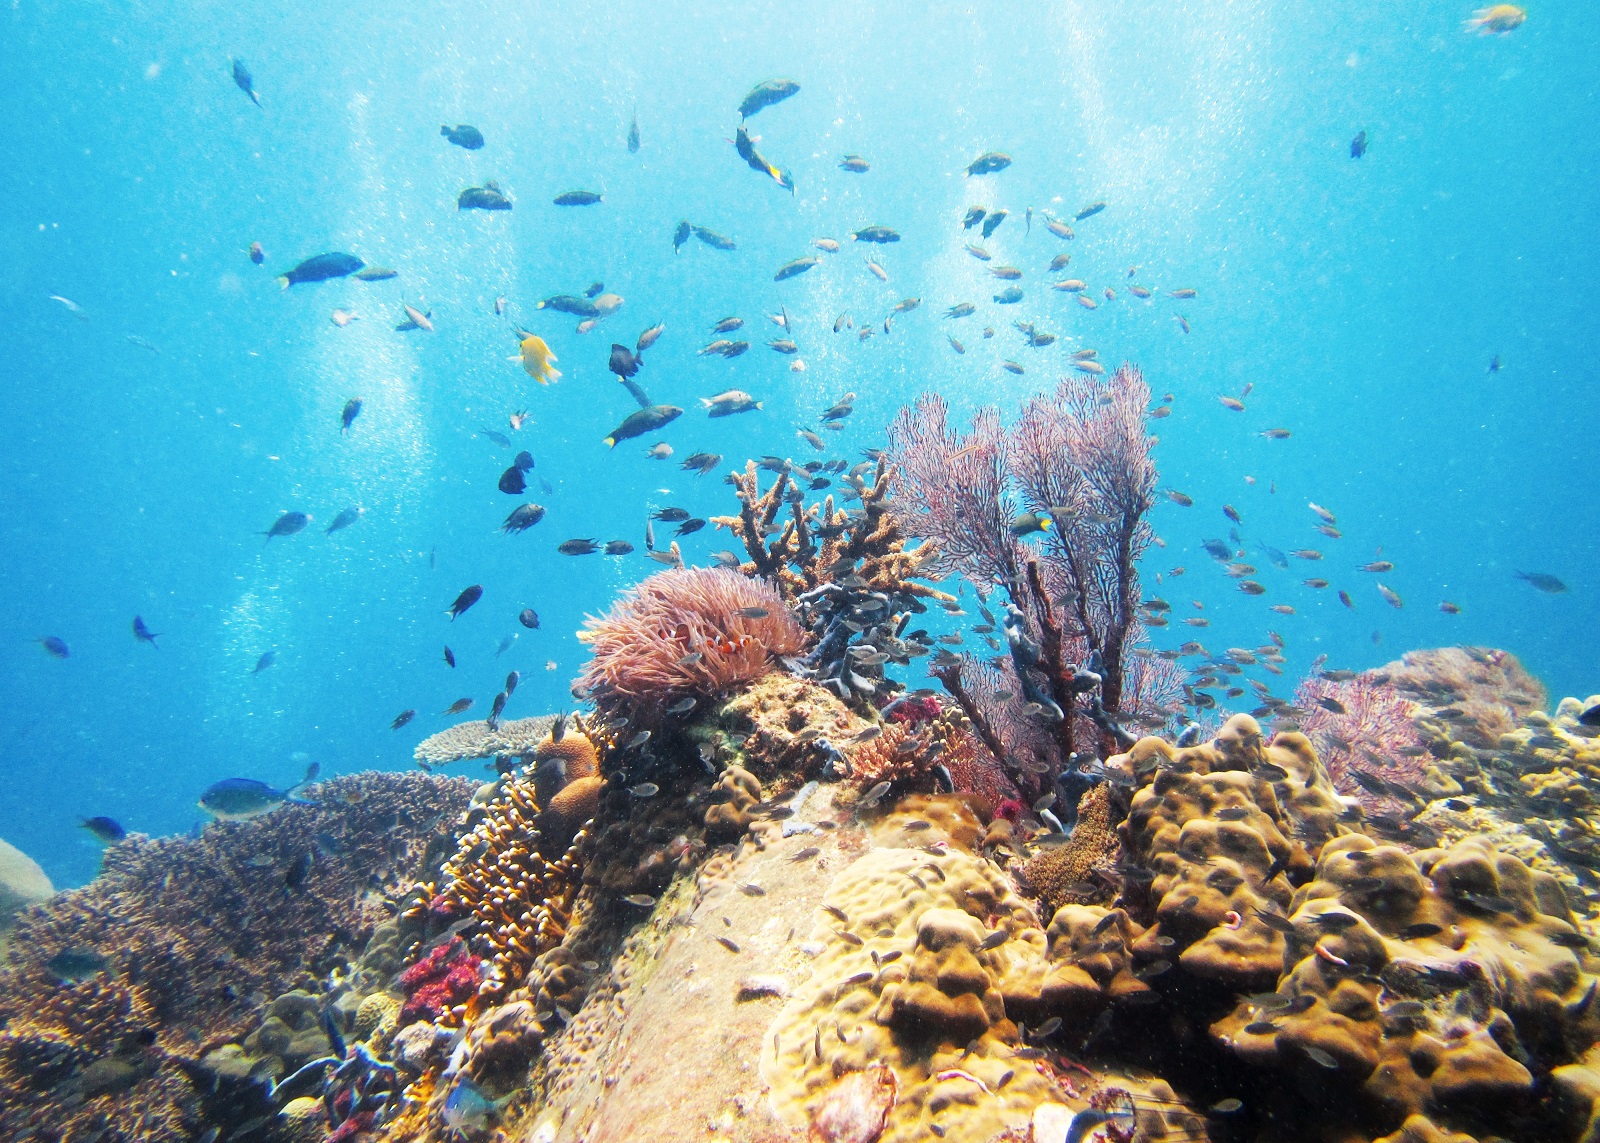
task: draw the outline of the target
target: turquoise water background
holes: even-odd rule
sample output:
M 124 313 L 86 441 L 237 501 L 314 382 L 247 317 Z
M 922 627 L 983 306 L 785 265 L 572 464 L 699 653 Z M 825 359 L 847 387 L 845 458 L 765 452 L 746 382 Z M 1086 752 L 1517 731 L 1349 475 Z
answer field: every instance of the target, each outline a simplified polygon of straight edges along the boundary
M 681 505 L 700 517 L 733 510 L 720 473 L 750 455 L 817 456 L 795 431 L 848 391 L 857 409 L 827 455 L 859 459 L 900 406 L 933 387 L 964 412 L 1050 389 L 1075 347 L 1138 363 L 1175 412 L 1155 425 L 1163 482 L 1196 498 L 1194 508 L 1158 505 L 1146 592 L 1207 604 L 1207 647 L 1254 646 L 1280 631 L 1297 674 L 1317 655 L 1359 669 L 1419 647 L 1472 641 L 1511 649 L 1559 695 L 1597 690 L 1594 425 L 1600 13 L 1572 2 L 1537 6 L 1511 37 L 1467 35 L 1468 3 L 1375 6 L 1220 3 L 557 5 L 280 5 L 253 9 L 9 0 L 0 26 L 0 310 L 5 316 L 0 427 L 0 831 L 66 885 L 92 877 L 99 850 L 76 821 L 100 813 L 151 834 L 189 829 L 204 785 L 235 774 L 289 784 L 315 759 L 326 774 L 404 765 L 453 699 L 473 695 L 480 715 L 512 667 L 524 674 L 508 717 L 570 707 L 580 619 L 658 567 L 642 554 L 646 506 Z M 606 370 L 608 348 L 660 320 L 668 327 L 637 380 L 686 414 L 663 432 L 607 450 L 600 440 L 635 406 Z M 1228 530 L 1224 502 L 1242 514 L 1245 547 L 1324 548 L 1323 565 L 1260 566 L 1268 597 L 1242 597 L 1199 548 Z M 745 167 L 730 145 L 744 92 L 773 75 L 796 79 L 799 95 L 750 119 L 762 152 L 794 173 L 794 196 Z M 960 215 L 974 202 L 1011 211 L 987 247 L 1025 272 L 1020 306 L 990 303 L 1000 284 L 964 252 Z M 280 292 L 273 275 L 326 249 L 399 270 L 391 282 L 341 281 Z M 590 334 L 534 302 L 599 281 L 627 300 Z M 512 361 L 514 321 L 549 340 L 565 378 L 540 388 Z M 1064 274 L 1119 293 L 1092 313 L 1047 287 L 1046 263 L 1062 249 L 1074 256 Z M 504 431 L 538 460 L 528 498 L 495 489 L 511 454 L 477 432 Z M 738 314 L 754 348 L 734 361 L 697 356 L 714 321 Z M 841 310 L 873 323 L 905 296 L 923 303 L 867 342 L 830 330 Z M 493 178 L 517 204 L 509 215 L 457 211 L 456 193 Z M 735 386 L 764 402 L 761 412 L 711 422 L 697 400 Z M 772 273 L 826 234 L 846 244 L 808 274 L 776 284 Z M 733 237 L 737 251 L 670 246 L 680 217 Z M 633 541 L 629 557 L 556 555 L 573 536 Z M 1380 552 L 1406 607 L 1392 610 L 1357 566 Z M 520 537 L 496 528 L 522 498 L 546 505 L 547 519 Z M 807 372 L 763 345 L 786 307 Z M 288 509 L 313 513 L 305 533 L 264 543 L 261 532 Z M 439 137 L 440 123 L 474 123 L 489 142 L 472 154 Z M 1009 171 L 969 180 L 962 168 L 990 148 L 1015 157 Z M 1065 244 L 1039 223 L 1105 201 Z M 899 229 L 903 242 L 864 250 L 848 232 L 875 222 Z M 394 333 L 403 301 L 432 312 L 436 333 Z M 1030 320 L 1063 338 L 1044 351 L 1025 348 L 1010 322 Z M 1514 579 L 1514 569 L 1557 574 L 1572 590 L 1547 596 Z M 484 584 L 483 602 L 452 625 L 443 612 L 467 584 Z M 677 463 L 698 449 L 725 454 L 718 474 L 696 478 Z M 1357 610 L 1297 584 L 1313 573 L 1351 591 Z M 603 205 L 562 210 L 550 199 L 575 187 L 604 192 Z M 682 543 L 692 563 L 729 543 L 710 528 Z M 1342 541 L 1317 536 L 1308 500 L 1337 513 Z M 233 86 L 228 57 L 248 63 L 264 107 Z M 364 518 L 331 537 L 321 531 L 347 505 Z M 161 634 L 159 650 L 134 641 L 135 613 Z M 1131 265 L 1157 296 L 1140 302 L 1125 291 Z M 366 405 L 348 436 L 338 414 L 353 395 Z M 62 637 L 72 657 L 52 660 L 33 641 Z M 980 313 L 953 323 L 941 311 L 970 299 Z M 847 152 L 871 161 L 864 176 L 837 169 Z M 1197 633 L 1175 624 L 1154 641 L 1170 647 Z M 664 438 L 677 452 L 665 463 L 642 454 Z M 1364 128 L 1371 151 L 1352 161 L 1348 144 Z M 1251 384 L 1243 413 L 1218 403 Z M 636 110 L 643 147 L 624 145 Z

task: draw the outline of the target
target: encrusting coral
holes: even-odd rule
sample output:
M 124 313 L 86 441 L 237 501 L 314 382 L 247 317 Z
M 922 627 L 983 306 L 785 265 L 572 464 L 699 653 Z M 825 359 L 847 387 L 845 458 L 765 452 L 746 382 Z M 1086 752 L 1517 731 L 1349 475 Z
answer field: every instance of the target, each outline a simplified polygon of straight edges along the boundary
M 316 805 L 287 805 L 252 821 L 212 824 L 199 839 L 130 837 L 107 850 L 99 878 L 21 913 L 7 963 L 0 971 L 0 1134 L 7 1138 L 90 1138 L 115 1141 L 197 1137 L 212 1115 L 221 1126 L 239 1111 L 212 1100 L 201 1057 L 252 1030 L 264 998 L 311 987 L 348 962 L 401 896 L 410 876 L 442 857 L 440 822 L 464 808 L 472 783 L 422 774 L 370 773 L 327 780 L 306 791 Z

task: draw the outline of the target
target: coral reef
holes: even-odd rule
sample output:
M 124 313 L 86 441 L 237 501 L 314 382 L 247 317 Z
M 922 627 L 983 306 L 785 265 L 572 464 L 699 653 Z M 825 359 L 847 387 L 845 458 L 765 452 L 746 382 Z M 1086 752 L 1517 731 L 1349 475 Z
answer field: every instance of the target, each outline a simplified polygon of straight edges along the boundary
M 947 405 L 936 395 L 925 395 L 891 425 L 889 458 L 896 472 L 892 510 L 904 532 L 938 545 L 927 571 L 935 575 L 961 573 L 986 598 L 998 588 L 1005 599 L 1000 623 L 1008 642 L 1014 686 L 981 686 L 973 677 L 971 660 L 949 654 L 936 659 L 936 673 L 994 751 L 1000 737 L 994 726 L 1012 703 L 1049 725 L 1045 780 L 1014 773 L 1020 787 L 1046 790 L 1076 749 L 1132 744 L 1122 721 L 1165 718 L 1177 699 L 1177 677 L 1169 662 L 1132 655 L 1143 639 L 1137 562 L 1153 535 L 1144 517 L 1152 505 L 1157 479 L 1144 426 L 1149 390 L 1137 369 L 1125 365 L 1103 381 L 1083 376 L 1064 379 L 1052 395 L 1033 398 L 1009 433 L 994 408 L 980 409 L 966 437 L 949 432 Z M 1031 530 L 1043 535 L 1036 545 L 1019 539 Z
M 472 720 L 458 724 L 425 739 L 415 747 L 414 756 L 417 763 L 425 768 L 441 766 L 460 761 L 483 758 L 519 756 L 532 750 L 539 742 L 548 738 L 558 716 L 540 716 L 494 723 L 482 720 Z
M 717 712 L 716 724 L 728 727 L 741 739 L 732 751 L 742 767 L 765 781 L 804 779 L 814 775 L 846 743 L 869 725 L 854 713 L 835 694 L 811 681 L 780 672 L 769 673 L 728 700 Z M 715 732 L 700 737 L 715 753 Z
M 214 1100 L 201 1057 L 253 1029 L 266 997 L 313 989 L 353 957 L 399 899 L 410 876 L 442 856 L 440 822 L 464 808 L 472 783 L 421 774 L 370 773 L 328 780 L 308 791 L 318 805 L 288 805 L 252 821 L 214 824 L 199 839 L 131 837 L 106 851 L 102 875 L 87 886 L 62 893 L 21 913 L 0 981 L 0 1133 L 9 1138 L 95 1138 L 107 1141 L 197 1137 L 211 1116 L 222 1126 L 238 1111 Z
M 1432 717 L 1449 722 L 1459 738 L 1474 747 L 1493 747 L 1531 713 L 1546 706 L 1547 696 L 1543 685 L 1524 669 L 1516 657 L 1505 651 L 1479 647 L 1452 647 L 1406 652 L 1400 660 L 1373 671 L 1378 681 L 1389 683 L 1430 710 Z
M 805 635 L 771 585 L 719 567 L 661 571 L 624 593 L 605 616 L 588 618 L 580 637 L 593 652 L 576 687 L 605 707 L 627 708 L 636 717 L 663 707 L 680 698 L 716 696 L 765 675 L 776 660 L 802 651 Z

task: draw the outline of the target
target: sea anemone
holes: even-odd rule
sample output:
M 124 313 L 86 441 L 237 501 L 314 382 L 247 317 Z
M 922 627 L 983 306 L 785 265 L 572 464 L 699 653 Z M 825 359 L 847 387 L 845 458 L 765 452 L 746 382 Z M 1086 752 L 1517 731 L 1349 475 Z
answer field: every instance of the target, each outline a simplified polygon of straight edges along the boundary
M 711 696 L 762 677 L 775 659 L 802 651 L 806 634 L 769 583 L 723 568 L 671 569 L 652 576 L 620 597 L 605 616 L 587 618 L 579 638 L 590 645 L 593 655 L 580 677 L 578 686 L 600 700 L 614 699 L 666 703 L 679 696 Z

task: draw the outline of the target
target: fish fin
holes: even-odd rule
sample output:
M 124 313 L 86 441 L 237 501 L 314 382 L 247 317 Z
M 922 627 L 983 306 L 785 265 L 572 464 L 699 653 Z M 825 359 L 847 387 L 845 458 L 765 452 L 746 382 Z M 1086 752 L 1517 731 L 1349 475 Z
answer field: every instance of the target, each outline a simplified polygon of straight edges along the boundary
M 709 409 L 713 407 L 713 401 L 706 398 L 700 398 L 703 408 Z
M 614 437 L 610 436 L 604 438 L 603 443 L 607 444 L 610 447 L 615 447 L 616 441 Z
M 546 383 L 552 383 L 558 381 L 563 375 L 561 371 L 552 369 L 547 370 L 548 382 Z
M 287 275 L 281 275 L 276 278 L 280 286 L 280 289 L 285 290 L 289 288 L 291 284 L 290 280 Z
M 754 408 L 758 409 L 762 409 L 763 405 L 762 402 L 754 402 Z

